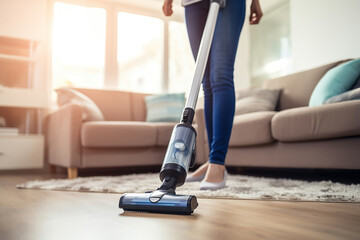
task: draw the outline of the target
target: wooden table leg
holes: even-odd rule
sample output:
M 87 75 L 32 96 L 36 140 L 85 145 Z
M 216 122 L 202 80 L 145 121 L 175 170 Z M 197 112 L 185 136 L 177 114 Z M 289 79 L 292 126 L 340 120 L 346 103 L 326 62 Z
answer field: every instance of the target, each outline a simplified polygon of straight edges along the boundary
M 71 167 L 67 168 L 68 178 L 69 179 L 73 179 L 78 177 L 78 168 L 74 168 Z

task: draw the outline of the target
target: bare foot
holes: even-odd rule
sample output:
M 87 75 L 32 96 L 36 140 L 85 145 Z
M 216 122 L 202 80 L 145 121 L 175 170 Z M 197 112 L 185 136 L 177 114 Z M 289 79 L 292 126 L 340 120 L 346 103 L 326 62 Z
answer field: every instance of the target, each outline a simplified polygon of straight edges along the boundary
M 223 181 L 225 169 L 225 165 L 213 164 L 210 163 L 207 169 L 206 175 L 204 179 L 204 181 L 214 183 L 218 183 Z
M 196 171 L 191 174 L 191 176 L 196 177 L 205 175 L 208 168 L 209 162 L 207 162 L 205 163 L 199 167 Z

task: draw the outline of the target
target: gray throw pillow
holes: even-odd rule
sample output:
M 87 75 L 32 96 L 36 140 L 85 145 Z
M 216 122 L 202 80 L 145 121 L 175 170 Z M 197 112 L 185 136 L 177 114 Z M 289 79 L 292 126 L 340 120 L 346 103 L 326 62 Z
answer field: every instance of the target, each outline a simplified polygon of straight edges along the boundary
M 252 112 L 263 111 L 274 111 L 277 105 L 278 100 L 280 92 L 280 90 L 262 89 L 254 89 L 248 90 L 238 91 L 236 95 L 236 102 L 235 115 L 243 114 Z
M 60 88 L 55 90 L 58 95 L 57 102 L 59 106 L 69 103 L 73 103 L 77 104 L 82 107 L 83 111 L 82 121 L 104 121 L 104 117 L 101 111 L 95 103 L 89 98 L 85 95 L 74 89 L 70 88 Z
M 356 89 L 351 90 L 335 96 L 330 98 L 325 101 L 325 104 L 329 103 L 344 102 L 342 101 L 356 100 L 360 99 L 360 88 L 356 88 Z

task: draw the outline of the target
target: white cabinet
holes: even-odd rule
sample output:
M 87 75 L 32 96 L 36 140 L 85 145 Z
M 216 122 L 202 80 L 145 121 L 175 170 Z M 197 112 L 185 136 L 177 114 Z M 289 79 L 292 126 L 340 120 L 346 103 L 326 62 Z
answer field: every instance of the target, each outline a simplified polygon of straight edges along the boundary
M 27 39 L 19 39 L 0 36 L 0 117 L 4 118 L 6 122 L 6 127 L 18 129 L 19 134 L 7 134 L 0 130 L 0 170 L 17 169 L 42 168 L 44 159 L 44 137 L 42 134 L 42 112 L 47 106 L 47 95 L 45 89 L 35 88 L 33 82 L 41 79 L 34 79 L 38 61 L 38 53 L 37 49 L 39 42 Z
M 17 169 L 42 168 L 43 166 L 44 139 L 43 135 L 24 135 L 20 134 L 22 135 L 10 136 L 0 135 L 0 170 Z
M 0 87 L 0 106 L 8 107 L 35 108 L 46 108 L 47 96 L 45 91 L 41 90 L 35 90 L 19 88 Z

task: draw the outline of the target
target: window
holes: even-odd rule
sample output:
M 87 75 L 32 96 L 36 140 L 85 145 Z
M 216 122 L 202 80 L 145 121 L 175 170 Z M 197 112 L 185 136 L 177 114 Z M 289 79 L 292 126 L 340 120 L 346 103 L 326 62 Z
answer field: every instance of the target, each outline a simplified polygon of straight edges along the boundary
M 163 76 L 163 28 L 164 24 L 161 19 L 145 16 L 121 12 L 118 15 L 118 33 L 117 35 L 118 43 L 117 47 L 118 51 L 117 57 L 118 65 L 118 70 L 119 88 L 121 89 L 140 92 L 157 93 L 162 92 Z
M 180 22 L 170 21 L 169 24 L 169 92 L 187 92 L 190 88 L 193 78 L 193 74 L 195 65 L 195 61 L 193 57 L 187 35 L 186 28 L 185 24 Z
M 194 66 L 195 65 L 188 40 L 185 25 L 180 19 L 164 19 L 160 8 L 155 11 L 148 9 L 137 8 L 126 6 L 116 2 L 81 0 L 72 0 L 74 4 L 65 3 L 60 0 L 54 2 L 53 9 L 52 69 L 53 87 L 69 86 L 89 88 L 117 88 L 122 90 L 149 93 L 172 92 L 184 92 L 190 88 Z M 78 2 L 85 5 L 76 5 Z
M 291 55 L 290 28 L 290 15 L 289 1 L 283 1 L 280 5 L 272 8 L 261 20 L 261 24 L 250 27 L 251 49 L 251 69 L 252 85 L 256 86 L 260 86 L 266 79 L 279 77 L 288 74 L 292 72 Z
M 86 7 L 56 2 L 54 5 L 52 58 L 52 68 L 53 88 L 57 88 L 63 86 L 68 86 L 98 88 L 102 88 L 104 80 L 105 50 L 106 9 Z

